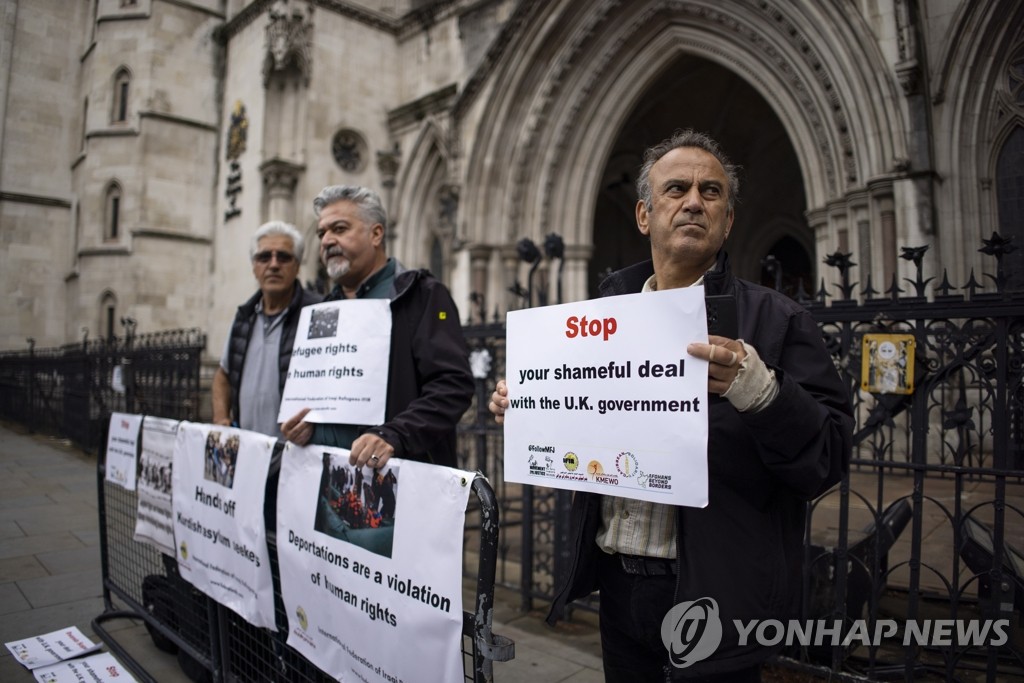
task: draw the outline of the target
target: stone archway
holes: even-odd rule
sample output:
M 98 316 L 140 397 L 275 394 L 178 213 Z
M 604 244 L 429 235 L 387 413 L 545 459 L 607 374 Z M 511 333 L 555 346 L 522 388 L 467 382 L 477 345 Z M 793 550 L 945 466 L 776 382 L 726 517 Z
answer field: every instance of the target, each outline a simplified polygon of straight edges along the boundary
M 740 190 L 734 226 L 727 245 L 736 274 L 754 282 L 765 282 L 761 260 L 785 244 L 785 270 L 800 268 L 800 272 L 784 272 L 786 282 L 801 280 L 812 289 L 814 237 L 806 218 L 805 185 L 794 148 L 779 118 L 760 94 L 737 74 L 724 67 L 697 56 L 684 54 L 668 65 L 653 79 L 620 129 L 603 176 L 594 212 L 593 253 L 588 267 L 587 286 L 592 297 L 603 273 L 649 258 L 649 245 L 635 228 L 636 178 L 643 150 L 685 127 L 709 133 L 740 168 Z
M 859 255 L 895 254 L 895 247 L 872 250 L 871 245 L 899 232 L 921 213 L 910 206 L 917 190 L 894 170 L 895 161 L 906 157 L 906 126 L 898 107 L 896 80 L 887 76 L 880 53 L 869 49 L 868 26 L 848 24 L 829 3 L 796 6 L 774 0 L 737 4 L 724 13 L 709 0 L 680 3 L 651 0 L 633 3 L 556 1 L 523 4 L 510 21 L 502 51 L 468 85 L 454 113 L 466 157 L 458 172 L 466 189 L 463 214 L 475 261 L 491 269 L 489 301 L 509 300 L 504 291 L 524 272 L 513 246 L 524 235 L 539 243 L 551 231 L 565 238 L 564 299 L 575 300 L 592 296 L 599 271 L 615 265 L 612 260 L 643 246 L 611 229 L 634 230 L 632 182 L 643 148 L 688 125 L 711 133 L 747 172 L 729 249 L 738 274 L 760 282 L 760 260 L 787 235 L 808 255 L 809 271 L 827 254 L 841 248 Z M 600 239 L 602 255 L 593 254 Z

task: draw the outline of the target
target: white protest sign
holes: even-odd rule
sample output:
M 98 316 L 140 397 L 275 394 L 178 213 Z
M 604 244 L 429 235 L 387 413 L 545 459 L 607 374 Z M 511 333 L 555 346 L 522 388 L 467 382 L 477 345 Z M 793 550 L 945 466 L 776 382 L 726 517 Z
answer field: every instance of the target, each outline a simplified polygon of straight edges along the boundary
M 179 421 L 147 416 L 143 419 L 142 436 L 142 448 L 137 485 L 138 506 L 134 540 L 151 544 L 167 555 L 175 555 L 171 502 L 173 455 L 176 435 Z
M 384 421 L 392 323 L 390 301 L 386 299 L 356 299 L 321 303 L 302 308 L 278 418 L 280 422 L 285 422 L 304 408 L 312 409 L 304 418 L 307 422 L 364 425 L 378 425 Z
M 380 471 L 349 466 L 347 450 L 314 446 L 300 448 L 288 443 L 282 458 L 277 507 L 277 543 L 283 599 L 288 620 L 287 644 L 336 679 L 347 681 L 402 681 L 408 683 L 464 680 L 462 654 L 462 545 L 466 506 L 474 474 L 465 471 L 393 458 Z
M 29 669 L 45 666 L 97 650 L 100 646 L 84 635 L 78 627 L 71 626 L 64 629 L 26 639 L 4 643 L 16 661 Z
M 136 480 L 138 440 L 142 416 L 138 415 L 118 413 L 112 413 L 109 424 L 105 464 L 105 481 L 116 484 L 130 491 L 134 491 L 136 487 Z
M 507 481 L 600 493 L 660 503 L 704 507 L 708 500 L 707 437 L 707 362 L 687 355 L 686 346 L 692 341 L 708 342 L 703 286 L 612 297 L 508 313 L 506 373 L 510 403 L 504 422 L 504 476 Z
M 32 672 L 38 683 L 80 683 L 85 680 L 95 683 L 134 683 L 135 679 L 124 666 L 119 663 L 110 653 L 102 653 L 81 659 L 73 660 L 42 668 L 37 669 Z
M 230 608 L 253 625 L 275 630 L 272 582 L 264 518 L 265 486 L 276 439 L 262 434 L 233 428 L 183 422 L 179 427 L 174 455 L 173 498 L 174 523 L 178 564 L 181 576 L 217 602 Z

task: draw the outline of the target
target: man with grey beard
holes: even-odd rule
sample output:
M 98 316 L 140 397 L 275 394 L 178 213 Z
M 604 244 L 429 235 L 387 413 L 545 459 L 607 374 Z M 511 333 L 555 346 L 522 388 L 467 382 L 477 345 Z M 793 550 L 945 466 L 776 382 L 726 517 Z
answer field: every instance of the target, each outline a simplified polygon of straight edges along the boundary
M 385 420 L 381 425 L 315 424 L 303 421 L 309 409 L 304 409 L 281 425 L 284 437 L 299 445 L 310 443 L 349 449 L 351 465 L 381 468 L 392 456 L 455 467 L 456 463 L 456 425 L 471 402 L 474 386 L 458 311 L 446 287 L 426 270 L 408 270 L 385 252 L 387 216 L 378 194 L 366 188 L 355 186 L 327 186 L 314 200 L 321 259 L 334 286 L 325 301 L 365 298 L 385 298 L 391 300 L 392 324 Z M 345 306 L 340 307 L 343 325 Z

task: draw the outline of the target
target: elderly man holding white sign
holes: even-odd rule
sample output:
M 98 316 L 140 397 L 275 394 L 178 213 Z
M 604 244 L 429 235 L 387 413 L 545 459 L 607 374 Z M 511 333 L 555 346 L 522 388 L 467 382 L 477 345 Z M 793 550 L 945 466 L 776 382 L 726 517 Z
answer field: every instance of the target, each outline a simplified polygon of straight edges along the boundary
M 393 457 L 456 467 L 456 424 L 471 402 L 474 386 L 458 311 L 446 287 L 426 270 L 407 270 L 396 259 L 388 257 L 385 250 L 386 212 L 377 194 L 366 188 L 354 186 L 328 186 L 314 200 L 321 259 L 335 285 L 324 302 L 340 302 L 333 322 L 311 321 L 305 340 L 322 339 L 368 320 L 364 315 L 356 320 L 358 306 L 347 307 L 350 300 L 386 300 L 385 313 L 390 319 L 389 348 L 363 343 L 373 335 L 341 343 L 306 344 L 305 349 L 310 353 L 324 351 L 352 358 L 380 355 L 383 367 L 374 395 L 364 397 L 367 404 L 381 402 L 383 420 L 373 423 L 314 422 L 308 406 L 282 422 L 282 432 L 287 439 L 301 446 L 310 443 L 349 449 L 351 465 L 381 468 Z M 320 385 L 377 376 L 374 371 L 353 364 L 331 367 L 327 379 L 317 380 Z
M 707 362 L 708 418 L 708 503 L 706 507 L 673 506 L 644 500 L 577 491 L 573 505 L 574 560 L 571 575 L 560 589 L 548 619 L 553 624 L 569 602 L 599 589 L 603 657 L 606 681 L 660 681 L 681 678 L 709 681 L 759 681 L 761 664 L 777 649 L 741 639 L 736 622 L 794 617 L 798 605 L 806 503 L 836 484 L 847 466 L 851 450 L 852 414 L 848 390 L 836 371 L 816 323 L 805 310 L 782 294 L 733 277 L 723 246 L 733 223 L 738 184 L 736 169 L 708 136 L 685 130 L 647 151 L 638 179 L 637 226 L 651 242 L 651 260 L 614 273 L 601 284 L 602 297 L 704 285 L 705 295 L 734 298 L 739 326 L 734 338 L 710 334 L 708 343 L 690 342 L 685 353 Z M 489 407 L 500 423 L 512 410 L 508 384 L 499 381 Z

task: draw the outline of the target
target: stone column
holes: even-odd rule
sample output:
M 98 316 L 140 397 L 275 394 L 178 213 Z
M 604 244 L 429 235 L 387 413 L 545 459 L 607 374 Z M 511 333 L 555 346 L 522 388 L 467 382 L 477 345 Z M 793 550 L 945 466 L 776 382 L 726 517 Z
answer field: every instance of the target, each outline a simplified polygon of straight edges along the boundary
M 263 181 L 265 210 L 263 221 L 280 220 L 295 224 L 295 207 L 294 198 L 295 190 L 300 174 L 305 170 L 303 166 L 280 159 L 274 158 L 261 164 L 260 169 Z
M 806 212 L 806 217 L 815 239 L 815 259 L 817 279 L 813 282 L 805 283 L 808 294 L 813 297 L 821 284 L 821 264 L 826 255 L 831 251 L 828 243 L 829 233 L 829 213 L 826 208 Z
M 878 202 L 881 231 L 881 246 L 883 261 L 883 273 L 885 279 L 880 287 L 883 291 L 891 285 L 894 275 L 898 276 L 897 269 L 897 240 L 894 202 L 892 196 L 880 197 Z
M 509 291 L 517 283 L 520 261 L 515 243 L 502 245 L 500 251 L 504 273 L 504 289 L 496 300 L 500 313 L 519 308 L 523 305 L 523 300 Z M 520 283 L 525 289 L 526 283 Z
M 593 246 L 589 244 L 566 244 L 565 249 L 563 273 L 563 302 L 570 302 L 583 300 L 589 298 L 588 283 L 588 263 L 593 251 Z
M 389 253 L 393 253 L 393 247 L 397 234 L 397 226 L 399 218 L 397 210 L 393 202 L 393 198 L 397 175 L 400 167 L 401 151 L 397 141 L 392 150 L 377 151 L 377 164 L 381 179 L 384 194 L 383 199 L 389 218 L 389 225 L 386 231 L 387 247 Z

